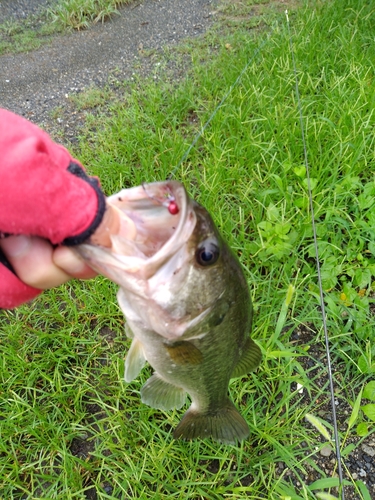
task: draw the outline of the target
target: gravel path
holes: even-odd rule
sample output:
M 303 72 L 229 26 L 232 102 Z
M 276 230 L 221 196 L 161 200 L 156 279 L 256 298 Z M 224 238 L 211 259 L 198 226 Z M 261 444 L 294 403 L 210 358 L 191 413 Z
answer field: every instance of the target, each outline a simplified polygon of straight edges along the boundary
M 182 39 L 202 34 L 212 22 L 213 5 L 211 0 L 143 0 L 120 9 L 120 13 L 105 23 L 95 25 L 87 31 L 75 32 L 68 35 L 58 36 L 50 44 L 30 53 L 13 54 L 0 57 L 0 106 L 22 115 L 49 130 L 51 110 L 66 103 L 66 96 L 72 93 L 81 91 L 93 84 L 100 85 L 107 83 L 110 75 L 115 72 L 117 80 L 131 77 L 135 66 L 144 52 L 150 49 L 158 50 L 167 45 L 172 46 Z M 0 10 L 15 12 L 15 5 L 19 4 L 21 13 L 35 11 L 38 1 L 0 0 Z M 45 3 L 49 0 L 39 0 L 39 4 Z

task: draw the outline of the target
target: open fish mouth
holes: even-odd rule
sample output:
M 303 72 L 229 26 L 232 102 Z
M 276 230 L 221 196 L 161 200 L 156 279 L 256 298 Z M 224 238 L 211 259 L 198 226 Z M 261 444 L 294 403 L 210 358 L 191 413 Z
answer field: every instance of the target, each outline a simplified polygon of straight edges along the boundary
M 115 273 L 108 273 L 108 267 L 121 268 L 122 273 L 130 273 L 133 277 L 144 280 L 148 279 L 185 244 L 194 230 L 196 219 L 192 202 L 189 198 L 183 185 L 176 181 L 166 181 L 146 184 L 129 189 L 125 189 L 107 198 L 107 202 L 117 209 L 120 217 L 120 229 L 119 234 L 111 235 L 112 247 L 106 253 L 105 263 L 101 263 L 102 257 L 98 260 L 94 245 L 86 244 L 80 245 L 77 249 L 81 256 L 96 270 L 121 285 Z
M 120 218 L 128 218 L 134 223 L 136 235 L 130 240 L 134 242 L 134 248 L 129 253 L 135 253 L 146 258 L 152 257 L 168 242 L 173 245 L 174 241 L 179 238 L 186 220 L 189 200 L 186 191 L 182 185 L 175 181 L 169 181 L 141 185 L 134 188 L 126 189 L 108 198 L 107 202 L 121 211 Z M 115 253 L 123 253 L 124 248 L 116 248 L 120 242 L 129 241 L 128 234 L 121 234 L 121 229 L 119 234 L 112 237 Z

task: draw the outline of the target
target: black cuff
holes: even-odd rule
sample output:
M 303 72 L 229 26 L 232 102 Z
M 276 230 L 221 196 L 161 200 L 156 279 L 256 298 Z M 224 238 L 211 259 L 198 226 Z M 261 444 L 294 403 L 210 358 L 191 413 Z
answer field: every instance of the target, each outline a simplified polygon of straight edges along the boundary
M 92 177 L 88 176 L 81 166 L 72 162 L 69 166 L 67 170 L 74 175 L 88 182 L 95 191 L 97 195 L 98 199 L 98 209 L 95 218 L 90 227 L 80 234 L 72 237 L 68 237 L 63 240 L 61 244 L 68 246 L 72 246 L 77 245 L 82 243 L 90 237 L 96 230 L 102 221 L 106 207 L 106 202 L 105 197 L 100 187 L 97 179 Z
M 12 266 L 5 255 L 0 246 L 0 264 L 4 265 L 4 266 L 14 274 L 16 275 L 16 274 Z

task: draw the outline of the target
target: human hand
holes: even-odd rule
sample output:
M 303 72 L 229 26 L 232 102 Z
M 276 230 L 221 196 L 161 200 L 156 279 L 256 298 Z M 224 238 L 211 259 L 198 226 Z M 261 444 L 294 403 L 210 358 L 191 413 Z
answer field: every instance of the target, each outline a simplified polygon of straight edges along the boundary
M 20 280 L 30 286 L 43 290 L 57 286 L 75 277 L 77 278 L 86 279 L 94 277 L 97 274 L 90 268 L 77 256 L 71 248 L 59 246 L 55 248 L 46 240 L 39 237 L 19 235 L 20 236 L 10 236 L 0 240 L 0 246 Z
M 86 243 L 111 247 L 110 235 L 119 233 L 101 224 L 111 211 L 106 205 L 105 196 L 101 189 L 99 179 L 87 175 L 82 165 L 62 146 L 54 142 L 48 134 L 22 117 L 0 108 L 0 200 L 0 309 L 13 308 L 34 298 L 44 289 L 59 285 L 73 277 L 86 278 L 96 275 L 74 253 L 73 246 Z M 124 233 L 128 236 L 127 228 L 133 224 L 125 224 Z M 124 229 L 121 221 L 119 234 Z
M 71 247 L 61 246 L 55 247 L 47 240 L 34 236 L 17 235 L 8 237 L 0 240 L 0 246 L 20 280 L 32 287 L 43 290 L 57 286 L 73 278 L 86 279 L 94 277 L 97 273 L 90 268 L 74 251 Z M 111 247 L 110 234 L 116 234 L 119 229 L 119 221 L 117 211 L 108 205 L 102 221 L 90 239 L 91 243 Z

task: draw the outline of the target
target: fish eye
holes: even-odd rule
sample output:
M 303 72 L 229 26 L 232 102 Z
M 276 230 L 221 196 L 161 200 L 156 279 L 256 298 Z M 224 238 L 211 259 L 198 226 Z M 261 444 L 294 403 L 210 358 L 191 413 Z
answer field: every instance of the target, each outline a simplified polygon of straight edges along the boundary
M 220 250 L 218 246 L 211 238 L 202 242 L 197 249 L 195 255 L 197 263 L 203 266 L 208 266 L 212 265 L 217 262 L 220 255 Z

